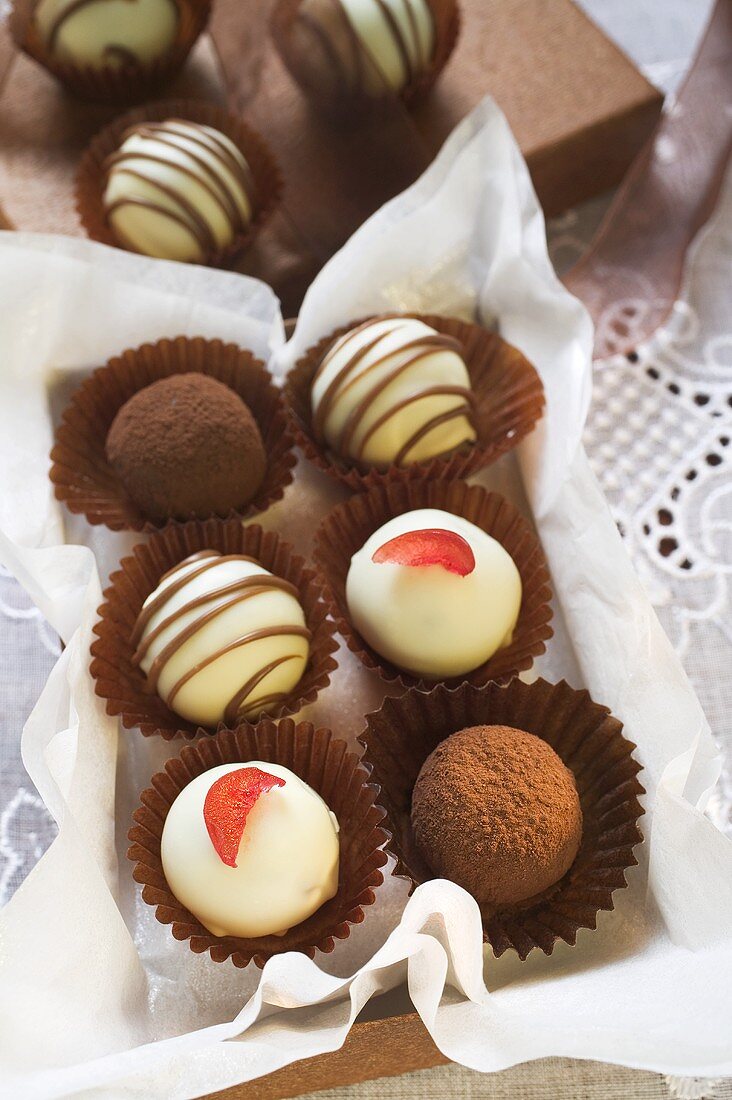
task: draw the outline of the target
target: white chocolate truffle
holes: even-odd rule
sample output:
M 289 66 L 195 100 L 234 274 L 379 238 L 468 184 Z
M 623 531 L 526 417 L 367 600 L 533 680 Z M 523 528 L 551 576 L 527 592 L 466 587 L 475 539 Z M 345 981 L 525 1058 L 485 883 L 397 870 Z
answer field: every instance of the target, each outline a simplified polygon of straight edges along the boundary
M 161 856 L 165 877 L 174 895 L 213 934 L 219 936 L 255 937 L 282 934 L 309 917 L 337 892 L 339 860 L 338 822 L 321 797 L 289 769 L 272 763 L 254 761 L 218 766 L 198 776 L 181 791 L 169 810 L 162 833 Z M 225 863 L 212 843 L 204 813 L 206 798 L 214 784 L 230 773 L 255 768 L 285 782 L 260 794 L 247 814 L 234 866 Z
M 224 720 L 230 726 L 240 719 L 254 718 L 285 698 L 297 686 L 308 661 L 310 635 L 295 586 L 273 575 L 256 561 L 244 555 L 222 555 L 217 551 L 200 551 L 170 571 L 144 603 L 131 640 L 136 649 L 133 661 L 146 673 L 149 690 L 156 691 L 170 708 L 188 721 L 211 727 Z
M 173 46 L 177 33 L 179 14 L 176 0 L 95 0 L 41 0 L 34 12 L 36 26 L 51 55 L 60 62 L 99 68 L 151 63 L 167 54 Z
M 398 94 L 429 69 L 435 52 L 435 20 L 428 0 L 303 0 L 299 12 L 303 30 L 310 33 L 311 56 L 310 60 L 311 76 L 332 91 L 378 96 L 390 92 Z M 300 49 L 307 49 L 309 40 L 301 36 Z
M 141 123 L 128 132 L 119 150 L 108 159 L 106 184 L 103 199 L 109 226 L 123 248 L 153 257 L 186 262 L 203 262 L 213 253 L 230 245 L 249 225 L 254 213 L 254 185 L 251 171 L 243 154 L 228 137 L 212 127 L 179 119 Z
M 397 666 L 416 675 L 434 680 L 466 674 L 488 660 L 496 651 L 510 643 L 521 607 L 522 587 L 517 566 L 502 545 L 478 527 L 459 516 L 436 509 L 420 509 L 397 516 L 378 529 L 352 558 L 347 578 L 346 597 L 353 626 L 373 649 Z M 373 556 L 386 544 L 402 535 L 423 531 L 439 547 L 441 531 L 460 536 L 456 552 L 473 559 L 474 567 L 462 575 L 441 564 L 401 564 L 393 560 L 373 561 Z M 430 553 L 426 559 L 432 561 L 441 556 Z M 447 558 L 455 551 L 448 545 Z
M 477 439 L 473 422 L 470 378 L 458 342 L 411 317 L 393 317 L 370 320 L 340 337 L 326 354 L 313 380 L 311 397 L 314 434 L 340 456 L 369 466 L 407 465 L 445 454 Z

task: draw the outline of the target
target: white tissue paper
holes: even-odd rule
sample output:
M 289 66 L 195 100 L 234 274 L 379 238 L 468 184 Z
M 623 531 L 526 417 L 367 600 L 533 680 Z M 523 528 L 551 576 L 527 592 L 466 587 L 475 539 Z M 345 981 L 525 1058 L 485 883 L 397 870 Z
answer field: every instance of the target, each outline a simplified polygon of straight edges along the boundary
M 548 1055 L 567 1055 L 680 1074 L 732 1074 L 732 846 L 702 814 L 718 769 L 713 742 L 698 703 L 633 571 L 582 450 L 581 434 L 590 394 L 592 332 L 585 311 L 558 283 L 547 258 L 543 221 L 525 166 L 499 109 L 487 100 L 457 129 L 427 174 L 368 221 L 320 273 L 305 300 L 293 340 L 284 348 L 278 303 L 267 287 L 238 275 L 152 262 L 87 243 L 4 234 L 0 240 L 0 463 L 0 558 L 31 594 L 67 645 L 22 736 L 25 765 L 59 825 L 59 836 L 0 915 L 0 1096 L 16 1098 L 144 1096 L 150 1100 L 182 1100 L 260 1076 L 295 1060 L 338 1048 L 367 1000 L 402 980 L 439 1048 L 452 1059 L 486 1072 Z M 214 963 L 176 942 L 141 900 L 124 853 L 131 814 L 153 771 L 179 747 L 118 730 L 95 695 L 88 671 L 88 648 L 103 580 L 136 538 L 89 527 L 55 506 L 47 476 L 53 419 L 76 378 L 125 347 L 177 333 L 223 337 L 253 348 L 280 374 L 318 337 L 358 316 L 391 309 L 433 311 L 493 323 L 537 365 L 547 391 L 547 415 L 530 441 L 476 480 L 506 493 L 535 519 L 553 574 L 556 634 L 533 673 L 583 686 L 622 719 L 644 769 L 646 838 L 613 913 L 600 914 L 597 931 L 581 931 L 574 949 L 560 943 L 551 957 L 494 957 L 483 950 L 478 907 L 464 891 L 444 880 L 423 885 L 408 902 L 404 883 L 389 877 L 364 921 L 332 955 L 274 957 L 262 971 Z M 353 739 L 385 691 L 342 646 L 333 683 L 305 714 Z M 344 493 L 301 461 L 295 485 L 263 519 L 309 553 L 314 520 Z

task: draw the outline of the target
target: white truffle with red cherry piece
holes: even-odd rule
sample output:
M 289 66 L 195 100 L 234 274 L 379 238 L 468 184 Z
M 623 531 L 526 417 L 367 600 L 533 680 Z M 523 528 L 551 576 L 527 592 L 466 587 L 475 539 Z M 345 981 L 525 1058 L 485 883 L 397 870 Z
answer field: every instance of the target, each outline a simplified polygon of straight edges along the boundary
M 319 794 L 285 766 L 255 760 L 218 766 L 196 777 L 178 794 L 166 817 L 161 838 L 161 857 L 164 874 L 172 893 L 213 935 L 249 938 L 283 934 L 309 917 L 337 893 L 339 862 L 338 821 Z
M 37 30 L 50 55 L 58 62 L 97 69 L 114 68 L 151 63 L 169 53 L 176 39 L 180 15 L 176 0 L 93 0 L 40 0 L 33 15 Z
M 229 137 L 213 127 L 182 119 L 142 122 L 127 130 L 120 148 L 106 160 L 106 180 L 103 202 L 109 227 L 121 247 L 150 257 L 187 262 L 203 263 L 232 244 L 248 227 L 254 215 L 256 202 L 254 177 L 244 154 Z
M 414 317 L 378 317 L 361 324 L 336 340 L 324 357 L 314 376 L 311 394 L 313 433 L 335 453 L 354 463 L 375 467 L 405 466 L 449 453 L 476 440 L 470 377 L 458 342 Z
M 147 690 L 158 694 L 175 713 L 190 722 L 214 728 L 221 720 L 230 726 L 243 719 L 254 719 L 276 707 L 296 688 L 308 661 L 311 633 L 307 627 L 297 588 L 286 579 L 273 575 L 251 556 L 204 549 L 188 557 L 164 575 L 141 609 L 130 640 L 135 649 L 131 662 L 145 673 Z
M 519 616 L 522 596 L 521 578 L 513 559 L 498 541 L 464 518 L 438 509 L 418 509 L 395 517 L 378 529 L 352 558 L 345 587 L 350 618 L 357 631 L 377 653 L 405 671 L 432 681 L 462 675 L 479 667 L 510 642 Z
M 302 0 L 295 17 L 291 33 L 309 84 L 332 95 L 363 95 L 373 97 L 400 93 L 430 69 L 435 54 L 436 42 L 435 18 L 428 0 Z

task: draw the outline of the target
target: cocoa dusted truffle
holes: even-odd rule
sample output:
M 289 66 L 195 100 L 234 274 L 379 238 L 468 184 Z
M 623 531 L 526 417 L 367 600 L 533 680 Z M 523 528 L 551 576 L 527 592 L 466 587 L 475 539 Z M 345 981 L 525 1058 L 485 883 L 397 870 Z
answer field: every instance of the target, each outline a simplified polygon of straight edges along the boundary
M 505 726 L 474 726 L 455 733 L 438 746 L 423 764 L 413 791 L 411 817 L 417 848 L 435 873 L 459 884 L 475 897 L 484 915 L 503 907 L 525 902 L 551 887 L 569 870 L 578 852 L 582 836 L 582 813 L 573 775 L 548 743 L 533 734 Z
M 247 505 L 260 487 L 266 470 L 266 457 L 259 429 L 251 411 L 234 391 L 214 378 L 198 373 L 185 373 L 161 379 L 139 391 L 122 406 L 111 425 L 106 442 L 107 459 L 129 495 L 146 516 L 155 522 L 226 514 Z

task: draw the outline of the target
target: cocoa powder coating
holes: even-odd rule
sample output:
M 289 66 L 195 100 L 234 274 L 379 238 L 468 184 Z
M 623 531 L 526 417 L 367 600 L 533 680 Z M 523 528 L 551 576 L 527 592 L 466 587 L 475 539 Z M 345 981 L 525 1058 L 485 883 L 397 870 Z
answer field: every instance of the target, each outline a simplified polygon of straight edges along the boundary
M 158 522 L 173 519 L 206 518 L 212 515 L 225 515 L 246 505 L 255 496 L 266 472 L 266 457 L 259 429 L 251 411 L 235 392 L 222 383 L 201 373 L 187 373 L 165 377 L 140 390 L 119 409 L 106 439 L 106 457 L 131 498 L 149 518 Z
M 411 816 L 415 842 L 423 857 L 437 874 L 458 883 L 476 898 L 484 915 L 500 908 L 527 901 L 551 887 L 568 871 L 578 852 L 582 835 L 582 813 L 573 775 L 546 741 L 532 734 L 505 726 L 476 726 L 457 731 L 438 746 L 425 761 L 413 790 Z

